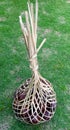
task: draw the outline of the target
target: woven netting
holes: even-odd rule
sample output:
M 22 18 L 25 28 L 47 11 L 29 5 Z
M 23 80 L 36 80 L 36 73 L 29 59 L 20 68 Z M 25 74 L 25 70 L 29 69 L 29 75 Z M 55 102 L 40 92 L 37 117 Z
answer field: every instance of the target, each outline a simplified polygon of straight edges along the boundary
M 25 27 L 22 21 L 22 16 L 23 12 L 19 18 L 21 27 L 25 41 L 28 52 L 30 64 L 30 68 L 31 68 L 33 73 L 32 74 L 32 78 L 31 78 L 27 80 L 21 85 L 20 86 L 16 91 L 14 95 L 13 108 L 15 114 L 17 118 L 25 122 L 33 124 L 36 124 L 47 121 L 51 119 L 55 112 L 56 106 L 56 95 L 52 86 L 50 82 L 41 76 L 39 72 L 38 71 L 38 65 L 37 58 L 37 54 L 44 43 L 46 39 L 43 40 L 38 49 L 36 48 L 37 36 L 37 27 L 38 9 L 38 3 L 36 0 L 36 14 L 34 19 L 34 10 L 33 5 L 32 3 L 28 3 L 28 11 L 25 11 L 26 25 Z
M 20 86 L 18 90 L 15 92 L 15 96 L 14 100 L 13 105 L 14 112 L 17 118 L 23 121 L 30 123 L 35 124 L 50 120 L 51 118 L 54 114 L 56 107 L 56 98 L 55 98 L 56 96 L 54 91 L 49 81 L 45 80 L 44 78 L 40 76 L 39 80 L 38 81 L 37 86 L 34 87 L 35 83 L 34 85 L 34 77 L 31 79 L 26 80 L 26 82 Z

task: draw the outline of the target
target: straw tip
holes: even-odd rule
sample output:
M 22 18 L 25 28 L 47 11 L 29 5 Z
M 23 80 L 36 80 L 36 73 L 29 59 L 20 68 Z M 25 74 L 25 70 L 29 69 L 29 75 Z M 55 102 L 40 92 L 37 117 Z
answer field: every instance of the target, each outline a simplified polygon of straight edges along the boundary
M 19 16 L 19 20 L 21 17 L 22 16 Z
M 22 18 L 21 19 L 21 14 L 19 17 L 19 21 L 21 22 Z
M 44 41 L 46 41 L 46 38 L 44 38 Z

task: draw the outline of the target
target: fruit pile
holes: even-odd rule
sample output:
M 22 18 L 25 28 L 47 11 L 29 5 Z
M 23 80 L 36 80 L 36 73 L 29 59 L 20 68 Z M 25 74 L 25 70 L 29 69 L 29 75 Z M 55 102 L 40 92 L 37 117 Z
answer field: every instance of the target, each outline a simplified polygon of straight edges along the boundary
M 32 103 L 32 101 L 34 89 L 34 83 L 31 88 L 30 90 L 29 86 L 31 81 L 32 83 L 31 79 L 26 80 L 26 82 L 20 86 L 18 90 L 15 92 L 13 106 L 14 112 L 16 116 L 17 117 L 22 120 L 29 123 L 35 124 L 43 122 L 47 120 L 47 121 L 51 119 L 51 118 L 54 114 L 56 107 L 55 93 L 54 92 L 52 87 L 50 83 L 44 79 L 44 81 L 41 77 L 40 82 L 42 82 L 42 86 L 43 84 L 42 88 L 41 86 L 37 87 L 36 92 L 34 98 Z M 29 92 L 29 94 L 28 98 L 24 98 L 26 97 L 28 92 Z

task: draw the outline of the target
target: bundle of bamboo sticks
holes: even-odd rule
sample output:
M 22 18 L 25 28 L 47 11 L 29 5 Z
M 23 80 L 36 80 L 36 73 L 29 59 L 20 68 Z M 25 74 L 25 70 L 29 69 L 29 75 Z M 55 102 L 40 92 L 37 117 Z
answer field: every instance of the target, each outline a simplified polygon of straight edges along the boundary
M 24 12 L 26 20 L 26 27 L 22 21 L 22 17 L 23 15 L 22 13 L 19 17 L 21 27 L 25 41 L 26 46 L 28 51 L 30 63 L 30 67 L 34 73 L 38 68 L 37 58 L 37 54 L 45 42 L 46 40 L 46 38 L 44 38 L 39 47 L 38 46 L 38 50 L 36 47 L 37 43 L 37 28 L 38 14 L 38 4 L 37 0 L 36 1 L 36 10 L 35 8 L 36 11 L 34 16 L 34 10 L 33 3 L 30 4 L 30 2 L 28 2 L 28 11 L 26 11 Z

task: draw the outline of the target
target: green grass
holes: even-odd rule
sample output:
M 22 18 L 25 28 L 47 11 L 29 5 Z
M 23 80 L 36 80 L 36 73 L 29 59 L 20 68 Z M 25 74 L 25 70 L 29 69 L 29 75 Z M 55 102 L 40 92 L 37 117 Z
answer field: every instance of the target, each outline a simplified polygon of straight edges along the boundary
M 39 70 L 42 75 L 52 83 L 57 95 L 57 102 L 58 100 L 56 112 L 53 118 L 48 123 L 44 123 L 36 126 L 28 125 L 19 121 L 15 119 L 12 109 L 13 94 L 16 88 L 18 88 L 20 84 L 28 78 L 31 77 L 31 71 L 29 68 L 29 63 L 27 53 L 22 34 L 19 23 L 19 21 L 18 17 L 23 10 L 27 9 L 27 8 L 26 4 L 27 0 L 0 0 L 0 130 L 70 130 L 70 4 L 66 2 L 68 1 L 66 0 L 45 0 L 43 1 L 39 0 L 39 10 L 38 31 L 38 47 L 44 36 L 48 39 L 39 53 L 38 56 L 39 65 L 40 69 Z M 35 0 L 30 0 L 34 3 L 35 3 Z

